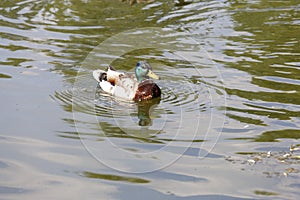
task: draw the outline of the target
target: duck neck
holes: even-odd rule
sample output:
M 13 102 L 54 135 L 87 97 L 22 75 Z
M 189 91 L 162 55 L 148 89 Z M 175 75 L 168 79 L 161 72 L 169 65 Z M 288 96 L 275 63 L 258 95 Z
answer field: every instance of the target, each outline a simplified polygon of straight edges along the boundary
M 137 80 L 140 84 L 144 79 L 145 78 L 141 76 L 137 76 Z
M 142 73 L 141 69 L 136 68 L 135 72 L 135 76 L 136 76 L 138 82 L 140 83 L 148 77 L 146 76 L 145 76 L 143 72 Z

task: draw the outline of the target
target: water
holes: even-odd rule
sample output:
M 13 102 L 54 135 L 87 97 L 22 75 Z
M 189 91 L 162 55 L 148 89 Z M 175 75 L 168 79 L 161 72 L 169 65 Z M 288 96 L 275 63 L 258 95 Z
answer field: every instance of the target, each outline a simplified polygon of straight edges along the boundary
M 109 1 L 30 1 L 2 1 L 0 5 L 1 40 L 0 47 L 1 126 L 0 131 L 1 154 L 0 159 L 0 194 L 3 199 L 39 199 L 47 197 L 53 199 L 141 199 L 180 199 L 219 198 L 226 199 L 263 198 L 294 199 L 299 196 L 299 140 L 300 136 L 299 119 L 300 114 L 299 89 L 300 46 L 299 42 L 300 6 L 297 1 L 245 1 L 241 2 L 221 1 L 196 1 L 184 6 L 174 5 L 174 1 L 156 1 L 152 3 L 131 5 L 117 0 Z M 146 102 L 125 102 L 103 93 L 91 76 L 92 69 L 105 68 L 109 64 L 120 70 L 133 72 L 137 60 L 147 60 L 161 79 L 155 82 L 162 88 L 162 98 Z

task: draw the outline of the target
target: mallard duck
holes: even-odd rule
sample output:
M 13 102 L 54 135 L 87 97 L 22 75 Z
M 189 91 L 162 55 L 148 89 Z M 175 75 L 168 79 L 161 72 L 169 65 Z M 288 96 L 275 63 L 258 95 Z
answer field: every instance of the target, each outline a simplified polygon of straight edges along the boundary
M 160 79 L 157 75 L 153 73 L 152 68 L 146 61 L 139 61 L 136 65 L 135 70 L 135 74 L 131 74 L 117 71 L 111 66 L 109 66 L 107 71 L 99 70 L 93 71 L 93 77 L 99 82 L 99 86 L 106 92 L 117 97 L 127 100 L 132 100 L 136 101 L 147 100 L 157 97 L 160 97 L 161 91 L 159 87 L 153 81 L 148 78 L 150 77 L 156 79 Z

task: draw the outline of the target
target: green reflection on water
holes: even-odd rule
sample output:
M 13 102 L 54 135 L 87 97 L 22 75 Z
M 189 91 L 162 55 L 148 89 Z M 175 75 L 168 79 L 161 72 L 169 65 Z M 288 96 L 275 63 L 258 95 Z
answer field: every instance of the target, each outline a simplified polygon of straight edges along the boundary
M 147 183 L 151 182 L 148 180 L 134 177 L 122 176 L 109 174 L 105 174 L 95 173 L 86 171 L 82 173 L 84 177 L 91 178 L 104 180 L 115 181 L 121 182 L 136 183 Z
M 0 78 L 13 78 L 9 75 L 0 73 Z
M 275 142 L 279 140 L 276 140 L 281 138 L 284 139 L 284 138 L 289 139 L 287 138 L 294 139 L 299 139 L 300 137 L 300 130 L 294 129 L 285 129 L 283 130 L 267 131 L 262 134 L 256 138 L 255 139 L 256 142 Z
M 255 190 L 254 193 L 258 195 L 269 196 L 275 196 L 280 194 L 278 193 L 272 192 L 260 190 Z
M 231 114 L 227 114 L 227 116 L 231 118 L 239 121 L 245 123 L 249 124 L 253 124 L 262 126 L 266 126 L 266 125 L 262 120 L 258 119 L 254 119 L 249 117 L 245 117 Z
M 266 92 L 260 91 L 256 92 L 243 90 L 235 89 L 226 89 L 227 93 L 231 95 L 236 95 L 242 98 L 248 99 L 251 100 L 260 100 L 268 102 L 274 102 L 287 103 L 296 104 L 300 105 L 300 95 L 297 93 L 290 93 L 270 92 Z
M 251 83 L 262 88 L 268 88 L 274 90 L 269 92 L 263 91 L 253 91 L 241 90 L 230 88 L 226 90 L 230 95 L 236 95 L 242 98 L 253 100 L 259 100 L 271 102 L 276 102 L 296 104 L 300 105 L 299 96 L 300 87 L 298 83 L 291 84 L 292 80 L 299 80 L 300 76 L 300 71 L 296 68 L 300 65 L 299 60 L 300 45 L 299 44 L 299 26 L 297 20 L 300 16 L 296 9 L 290 9 L 294 6 L 299 6 L 297 1 L 257 1 L 251 3 L 247 2 L 232 2 L 231 7 L 233 11 L 232 17 L 236 23 L 235 30 L 239 32 L 238 36 L 231 36 L 227 38 L 232 41 L 224 52 L 227 55 L 233 57 L 235 61 L 231 63 L 225 63 L 230 67 L 247 72 L 252 79 Z M 263 77 L 275 77 L 270 80 L 267 80 Z M 293 62 L 295 65 L 288 64 Z

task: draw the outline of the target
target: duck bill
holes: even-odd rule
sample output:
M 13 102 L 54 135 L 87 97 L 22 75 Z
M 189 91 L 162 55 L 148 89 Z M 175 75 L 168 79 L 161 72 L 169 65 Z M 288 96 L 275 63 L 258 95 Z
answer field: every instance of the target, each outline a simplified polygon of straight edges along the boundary
M 158 77 L 153 71 L 149 70 L 148 74 L 147 72 L 147 76 L 148 76 L 154 79 L 159 79 L 159 75 Z

